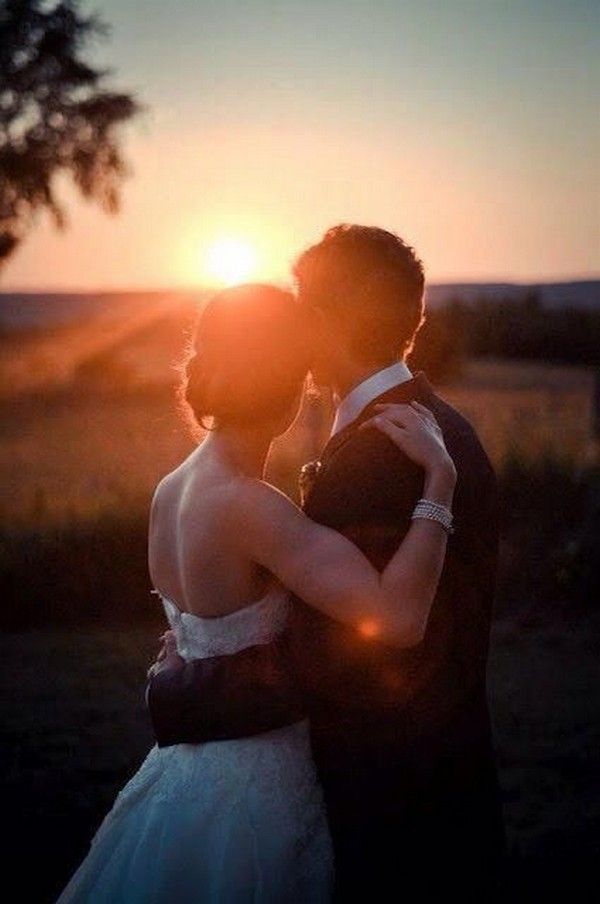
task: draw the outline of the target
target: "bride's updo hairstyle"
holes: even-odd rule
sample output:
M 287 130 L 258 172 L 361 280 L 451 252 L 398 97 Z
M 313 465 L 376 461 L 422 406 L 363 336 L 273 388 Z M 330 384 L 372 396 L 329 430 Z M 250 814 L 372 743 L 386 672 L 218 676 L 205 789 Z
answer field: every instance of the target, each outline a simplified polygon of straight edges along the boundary
M 191 339 L 180 366 L 181 380 L 178 387 L 180 409 L 195 439 L 201 435 L 199 424 L 206 429 L 221 425 L 247 426 L 270 423 L 277 424 L 288 412 L 301 389 L 309 368 L 309 352 L 306 332 L 299 304 L 292 293 L 267 284 L 244 284 L 224 290 L 213 296 L 200 313 L 193 328 Z

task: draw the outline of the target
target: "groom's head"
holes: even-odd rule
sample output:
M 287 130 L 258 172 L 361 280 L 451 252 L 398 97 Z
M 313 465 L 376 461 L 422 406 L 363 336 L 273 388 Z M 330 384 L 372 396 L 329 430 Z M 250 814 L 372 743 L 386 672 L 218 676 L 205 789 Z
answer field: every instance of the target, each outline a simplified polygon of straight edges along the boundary
M 320 241 L 303 252 L 294 267 L 300 301 L 304 304 L 314 326 L 315 340 L 315 357 L 313 371 L 318 382 L 335 384 L 343 371 L 353 367 L 382 368 L 399 359 L 405 359 L 412 349 L 416 334 L 424 320 L 424 268 L 413 249 L 395 234 L 376 227 L 342 224 L 329 229 Z

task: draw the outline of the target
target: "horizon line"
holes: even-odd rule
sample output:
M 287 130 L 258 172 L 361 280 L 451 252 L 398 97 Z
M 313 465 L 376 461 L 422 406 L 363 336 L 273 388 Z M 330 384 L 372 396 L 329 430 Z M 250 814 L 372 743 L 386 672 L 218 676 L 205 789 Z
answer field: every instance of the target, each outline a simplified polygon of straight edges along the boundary
M 178 284 L 164 287 L 151 286 L 107 287 L 86 288 L 80 287 L 22 287 L 18 286 L 0 287 L 0 295 L 9 294 L 104 294 L 173 293 L 218 291 L 225 288 L 198 284 L 182 285 Z M 554 278 L 537 278 L 529 279 L 502 277 L 480 279 L 466 278 L 438 279 L 425 282 L 425 291 L 428 287 L 456 285 L 510 285 L 521 286 L 540 285 L 552 285 L 564 283 L 593 282 L 600 281 L 600 272 L 596 273 L 561 276 Z M 275 284 L 288 284 L 283 280 L 267 280 Z M 248 280 L 248 282 L 259 282 L 262 280 Z

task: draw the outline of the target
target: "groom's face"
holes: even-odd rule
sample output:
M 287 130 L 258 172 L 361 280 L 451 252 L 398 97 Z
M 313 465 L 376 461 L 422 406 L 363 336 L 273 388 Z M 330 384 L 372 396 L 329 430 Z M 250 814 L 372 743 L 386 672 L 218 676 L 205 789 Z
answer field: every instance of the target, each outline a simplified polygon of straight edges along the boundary
M 308 318 L 310 333 L 311 357 L 311 373 L 314 380 L 317 384 L 328 385 L 335 383 L 340 338 L 339 331 L 339 324 L 331 323 L 331 315 L 319 308 L 312 306 L 308 309 Z

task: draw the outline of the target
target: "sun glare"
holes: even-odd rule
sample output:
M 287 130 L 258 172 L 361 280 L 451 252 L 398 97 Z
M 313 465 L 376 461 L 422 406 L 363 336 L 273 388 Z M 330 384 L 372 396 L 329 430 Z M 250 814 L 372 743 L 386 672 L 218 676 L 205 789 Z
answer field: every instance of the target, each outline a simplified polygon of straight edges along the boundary
M 243 241 L 233 238 L 224 238 L 213 243 L 208 249 L 206 257 L 206 270 L 209 276 L 220 284 L 226 286 L 230 286 L 246 281 L 255 273 L 257 264 L 256 254 L 253 248 Z

